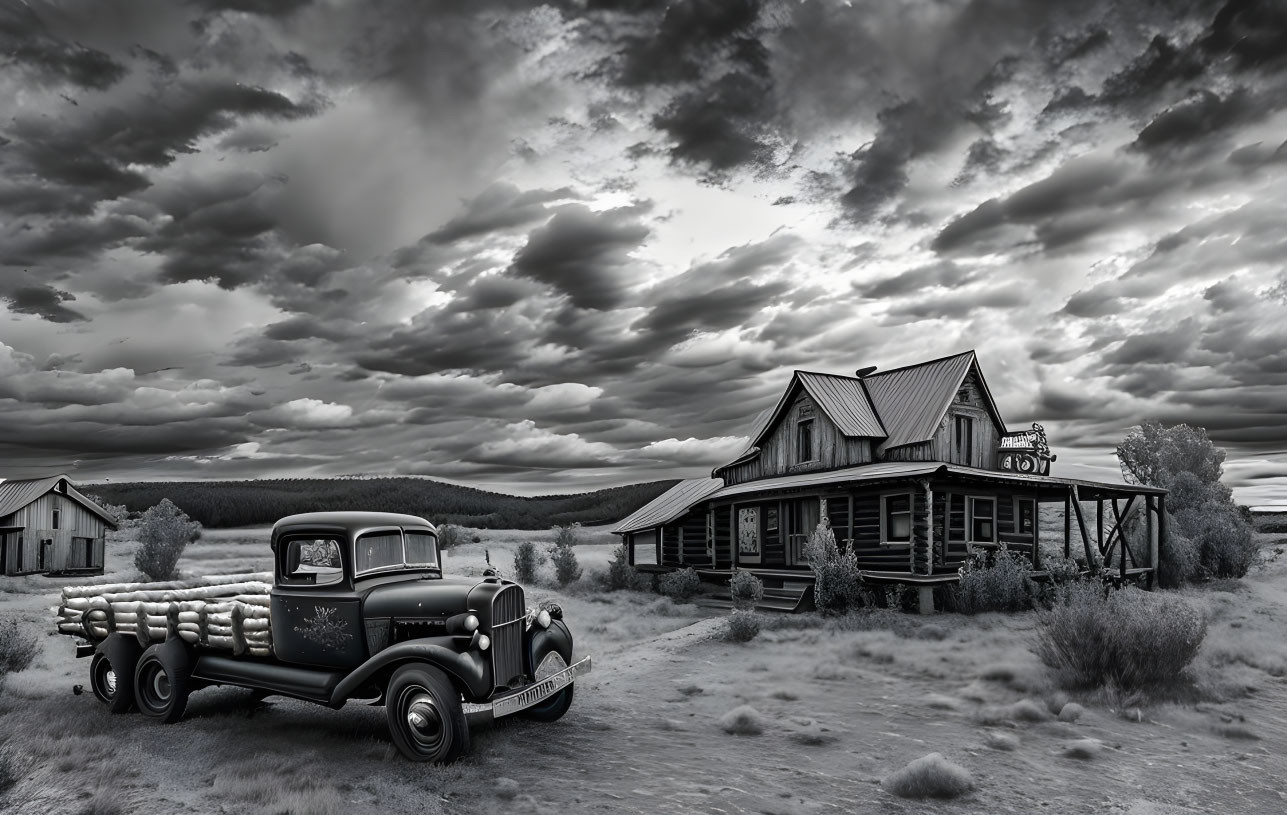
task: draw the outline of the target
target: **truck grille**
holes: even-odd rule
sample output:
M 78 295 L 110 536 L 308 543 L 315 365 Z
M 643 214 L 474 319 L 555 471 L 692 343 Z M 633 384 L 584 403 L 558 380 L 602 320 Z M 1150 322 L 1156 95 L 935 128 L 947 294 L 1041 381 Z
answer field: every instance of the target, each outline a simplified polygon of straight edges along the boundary
M 492 616 L 491 649 L 494 683 L 497 688 L 508 687 L 512 680 L 523 675 L 522 638 L 526 615 L 525 600 L 522 588 L 516 585 L 504 587 L 492 600 Z

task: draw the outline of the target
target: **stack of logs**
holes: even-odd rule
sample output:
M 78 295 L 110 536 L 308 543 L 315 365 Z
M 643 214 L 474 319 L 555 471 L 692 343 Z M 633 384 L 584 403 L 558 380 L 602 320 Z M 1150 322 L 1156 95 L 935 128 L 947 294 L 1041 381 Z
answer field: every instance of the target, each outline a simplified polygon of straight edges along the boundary
M 189 643 L 233 651 L 234 655 L 272 656 L 270 616 L 271 573 L 252 573 L 156 583 L 135 583 L 63 588 L 58 615 L 58 633 L 81 636 L 97 643 L 113 632 L 134 635 L 143 647 L 175 635 Z

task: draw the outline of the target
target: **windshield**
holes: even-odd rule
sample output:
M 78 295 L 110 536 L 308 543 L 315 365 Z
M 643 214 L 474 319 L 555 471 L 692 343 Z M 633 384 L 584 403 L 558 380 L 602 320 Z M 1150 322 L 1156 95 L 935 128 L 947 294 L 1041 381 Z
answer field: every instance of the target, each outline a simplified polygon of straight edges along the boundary
M 436 536 L 424 531 L 410 531 L 404 534 L 397 531 L 384 531 L 365 534 L 359 537 L 355 545 L 355 576 L 370 572 L 404 568 L 438 568 Z

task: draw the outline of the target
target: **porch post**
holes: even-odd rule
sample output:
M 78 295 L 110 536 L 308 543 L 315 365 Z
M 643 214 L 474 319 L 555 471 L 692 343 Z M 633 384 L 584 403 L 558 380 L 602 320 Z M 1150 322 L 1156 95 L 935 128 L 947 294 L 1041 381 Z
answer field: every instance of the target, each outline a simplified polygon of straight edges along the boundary
M 1150 566 L 1155 567 L 1156 550 L 1157 544 L 1154 535 L 1155 526 L 1154 524 L 1153 515 L 1156 506 L 1155 497 L 1151 495 L 1146 497 L 1147 540 L 1149 548 Z
M 1160 549 L 1168 543 L 1169 525 L 1165 503 L 1166 495 L 1159 495 L 1158 500 L 1158 527 L 1157 538 L 1153 543 L 1151 553 L 1155 582 L 1160 568 Z
M 1080 499 L 1075 485 L 1070 489 L 1070 501 L 1077 517 L 1079 531 L 1082 538 L 1084 550 L 1087 559 L 1088 567 L 1092 567 L 1095 562 L 1094 556 L 1092 555 L 1090 539 L 1080 504 Z
M 1071 539 L 1071 489 L 1065 494 L 1064 503 L 1064 559 L 1070 559 L 1071 555 L 1070 543 Z
M 1096 501 L 1096 510 L 1097 546 L 1101 556 L 1105 554 L 1104 541 L 1104 523 L 1103 500 L 1100 496 Z

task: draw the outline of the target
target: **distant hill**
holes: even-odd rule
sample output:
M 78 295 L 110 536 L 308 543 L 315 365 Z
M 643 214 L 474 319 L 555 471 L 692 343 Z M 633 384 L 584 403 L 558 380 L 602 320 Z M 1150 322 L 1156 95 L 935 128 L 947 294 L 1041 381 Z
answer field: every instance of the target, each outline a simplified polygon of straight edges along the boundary
M 678 482 L 673 479 L 604 489 L 589 493 L 528 497 L 513 496 L 421 478 L 388 477 L 384 478 L 290 479 L 208 482 L 130 482 L 82 485 L 82 490 L 113 504 L 123 504 L 132 512 L 142 511 L 167 498 L 204 526 L 214 528 L 269 524 L 287 515 L 303 512 L 347 509 L 402 512 L 425 517 L 436 523 L 449 523 L 480 528 L 537 529 L 576 522 L 587 525 L 617 522 Z

